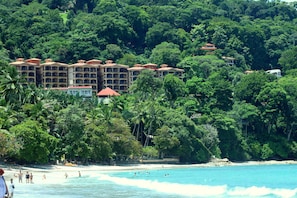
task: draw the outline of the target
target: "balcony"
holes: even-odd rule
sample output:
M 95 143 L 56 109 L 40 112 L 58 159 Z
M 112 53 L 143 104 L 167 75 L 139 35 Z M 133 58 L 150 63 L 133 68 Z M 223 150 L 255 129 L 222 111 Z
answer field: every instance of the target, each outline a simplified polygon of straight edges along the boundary
M 83 72 L 83 69 L 81 68 L 75 68 L 75 72 Z
M 66 77 L 67 76 L 66 73 L 59 73 L 59 77 Z
M 120 86 L 120 90 L 124 91 L 128 89 L 127 88 L 126 86 Z

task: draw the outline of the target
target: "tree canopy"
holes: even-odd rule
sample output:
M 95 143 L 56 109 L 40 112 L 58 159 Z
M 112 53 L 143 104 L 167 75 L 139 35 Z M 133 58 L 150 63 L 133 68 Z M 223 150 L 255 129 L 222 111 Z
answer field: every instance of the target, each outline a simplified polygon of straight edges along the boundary
M 281 1 L 250 1 L 218 0 L 214 1 L 140 0 L 82 0 L 78 1 L 66 0 L 1 0 L 0 6 L 0 143 L 1 159 L 11 160 L 18 163 L 52 163 L 57 160 L 68 161 L 79 161 L 83 163 L 109 163 L 152 158 L 174 157 L 185 163 L 196 163 L 207 162 L 214 156 L 220 158 L 226 157 L 234 161 L 277 159 L 297 159 L 297 122 L 296 83 L 297 73 L 296 56 L 297 52 L 296 41 L 297 29 L 296 22 L 297 12 L 293 4 Z M 129 92 L 117 97 L 112 97 L 109 103 L 100 103 L 95 96 L 89 99 L 68 95 L 63 92 L 42 89 L 33 85 L 22 86 L 24 80 L 14 67 L 7 64 L 20 57 L 25 58 L 52 59 L 57 62 L 72 63 L 82 60 L 99 59 L 103 61 L 111 59 L 116 63 L 128 65 L 152 63 L 160 67 L 166 65 L 185 69 L 183 80 L 170 73 L 163 77 L 157 76 L 154 70 L 144 69 L 130 87 Z M 281 69 L 283 77 L 279 78 L 264 71 L 271 69 Z

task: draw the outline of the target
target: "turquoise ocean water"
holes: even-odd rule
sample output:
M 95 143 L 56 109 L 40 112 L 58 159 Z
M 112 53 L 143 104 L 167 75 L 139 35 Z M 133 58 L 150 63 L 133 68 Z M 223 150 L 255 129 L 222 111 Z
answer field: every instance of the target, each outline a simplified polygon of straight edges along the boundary
M 140 170 L 118 171 L 88 171 L 82 172 L 82 177 L 74 176 L 67 179 L 52 175 L 51 182 L 28 184 L 19 184 L 15 182 L 15 198 L 83 198 L 87 197 L 92 198 L 131 198 L 142 197 L 157 198 L 166 197 L 170 198 L 193 197 L 220 197 L 218 198 L 232 197 L 297 197 L 297 165 L 247 165 L 229 166 L 207 167 L 195 167 L 167 168 Z

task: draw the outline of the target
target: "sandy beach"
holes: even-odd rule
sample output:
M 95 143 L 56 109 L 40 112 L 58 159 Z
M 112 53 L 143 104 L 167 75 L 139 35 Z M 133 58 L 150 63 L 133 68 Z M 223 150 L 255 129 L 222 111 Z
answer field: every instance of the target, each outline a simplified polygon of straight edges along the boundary
M 66 178 L 65 175 L 66 173 L 68 177 L 78 177 L 80 172 L 82 176 L 84 173 L 88 174 L 93 171 L 99 172 L 110 171 L 145 170 L 166 168 L 183 167 L 200 167 L 223 166 L 262 165 L 285 164 L 297 164 L 297 161 L 293 160 L 277 161 L 273 160 L 269 161 L 250 161 L 238 163 L 222 160 L 215 160 L 209 163 L 199 164 L 144 164 L 118 165 L 111 166 L 107 165 L 70 165 L 37 165 L 25 166 L 17 165 L 11 166 L 13 165 L 0 164 L 0 167 L 4 169 L 5 172 L 4 175 L 7 181 L 11 178 L 14 178 L 14 183 L 18 183 L 18 177 L 17 175 L 21 170 L 23 174 L 23 183 L 26 183 L 25 179 L 25 175 L 27 172 L 33 174 L 33 183 L 47 183 L 54 180 L 62 180 Z

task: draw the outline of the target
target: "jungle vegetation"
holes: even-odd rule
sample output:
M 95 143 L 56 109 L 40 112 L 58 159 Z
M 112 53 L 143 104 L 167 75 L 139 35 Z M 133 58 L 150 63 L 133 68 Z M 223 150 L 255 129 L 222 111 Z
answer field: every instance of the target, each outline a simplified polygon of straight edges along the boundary
M 108 163 L 113 160 L 122 161 L 152 158 L 177 157 L 183 163 L 199 163 L 208 162 L 212 156 L 229 159 L 233 161 L 281 159 L 297 159 L 297 153 L 297 24 L 297 11 L 294 3 L 288 4 L 282 1 L 248 0 L 99 0 L 1 0 L 0 5 L 0 144 L 0 159 L 20 163 L 51 163 L 57 160 L 74 160 L 86 163 Z M 159 65 L 164 64 L 185 69 L 184 81 L 170 74 L 162 80 L 155 78 L 152 71 L 143 71 L 127 93 L 113 98 L 109 104 L 98 103 L 97 97 L 87 100 L 56 91 L 44 90 L 33 85 L 22 86 L 23 79 L 9 63 L 19 57 L 28 58 L 52 59 L 58 62 L 73 63 L 80 59 L 88 60 L 92 59 L 109 60 L 131 66 L 135 64 L 155 63 Z M 211 54 L 200 49 L 205 43 L 214 43 L 218 49 Z M 283 77 L 279 78 L 265 72 L 267 69 L 281 69 Z M 226 64 L 223 56 L 236 58 L 233 66 Z M 247 75 L 246 70 L 255 71 Z

